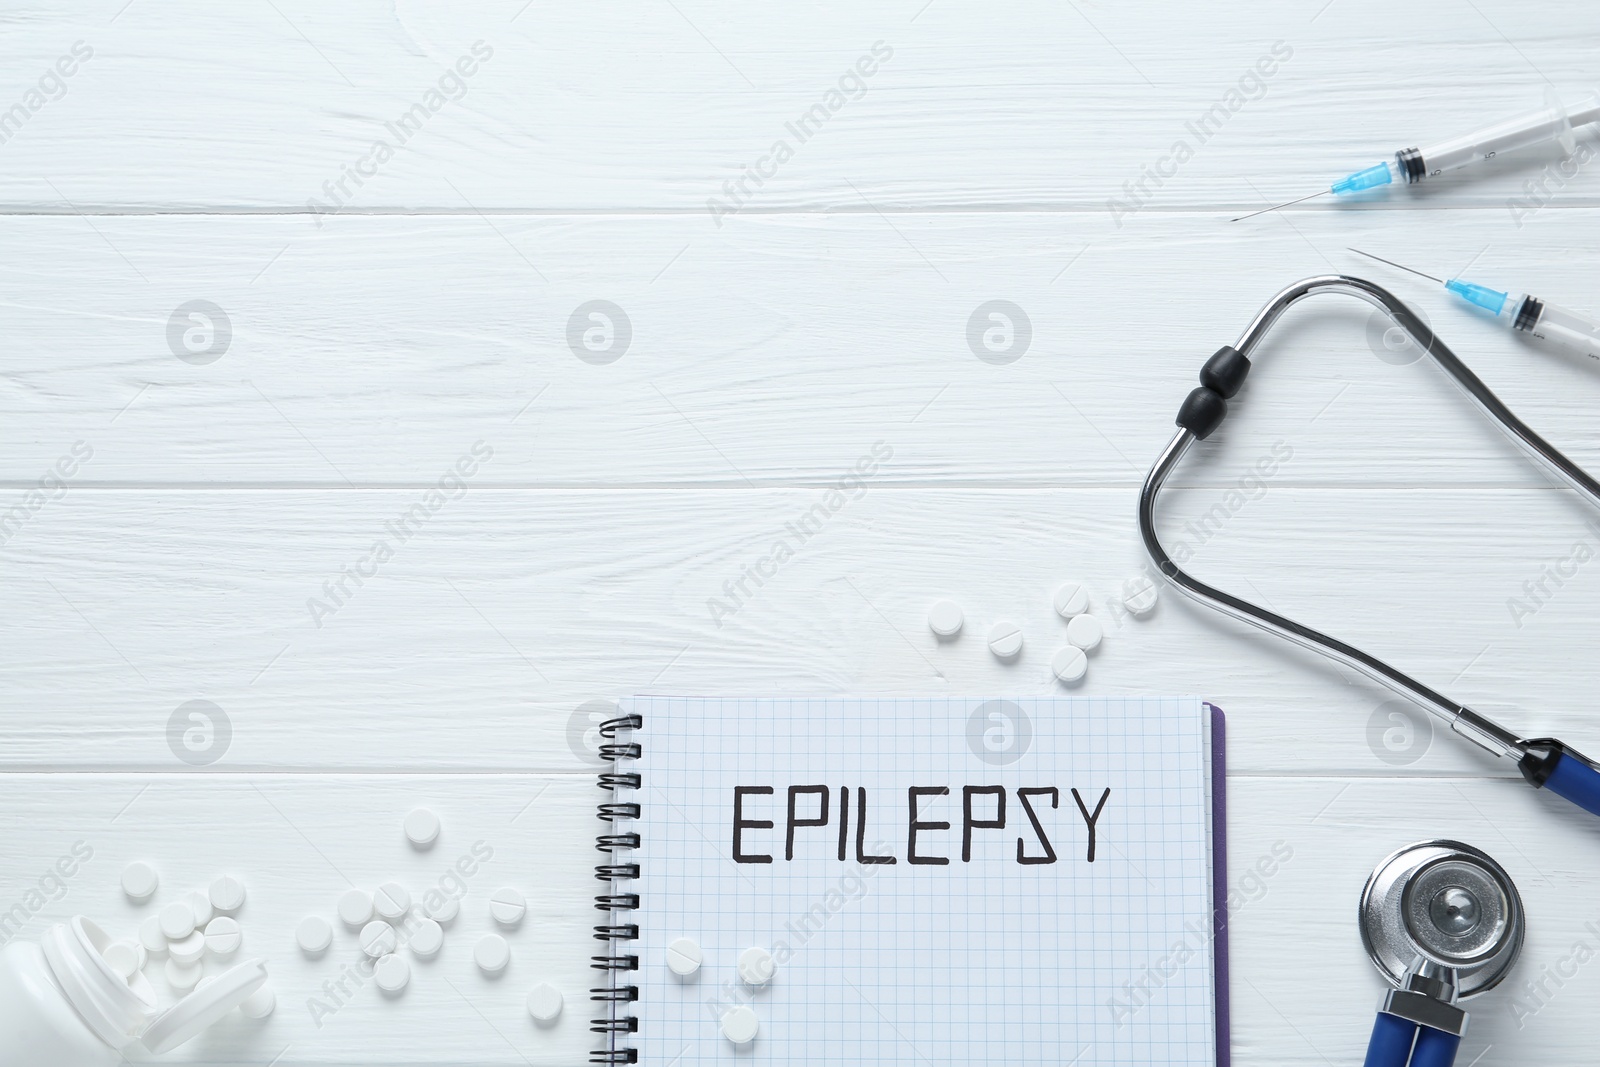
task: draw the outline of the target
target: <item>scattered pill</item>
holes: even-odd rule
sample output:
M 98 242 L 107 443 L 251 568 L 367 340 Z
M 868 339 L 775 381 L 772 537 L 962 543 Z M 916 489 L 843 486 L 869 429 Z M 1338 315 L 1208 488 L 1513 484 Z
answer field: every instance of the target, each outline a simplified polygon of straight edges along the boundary
M 1002 621 L 995 624 L 989 631 L 988 642 L 991 652 L 998 658 L 1004 660 L 1015 659 L 1021 652 L 1023 645 L 1023 635 L 1019 626 L 1008 621 Z
M 517 926 L 523 919 L 526 912 L 526 902 L 521 892 L 515 888 L 503 887 L 493 893 L 490 900 L 489 910 L 495 921 L 506 926 Z
M 564 1004 L 564 999 L 560 991 L 547 983 L 541 983 L 528 993 L 526 1000 L 527 1011 L 532 1018 L 541 1023 L 553 1022 L 561 1014 Z
M 164 966 L 164 974 L 168 983 L 176 990 L 180 992 L 187 992 L 194 989 L 202 976 L 202 968 L 197 965 L 185 965 L 174 959 L 169 959 Z
M 411 931 L 408 944 L 413 954 L 420 958 L 427 959 L 437 955 L 443 945 L 443 930 L 437 922 L 429 918 L 422 918 Z
M 193 932 L 196 922 L 195 914 L 187 901 L 177 901 L 162 908 L 159 916 L 161 933 L 171 942 L 187 937 Z
M 1087 656 L 1083 650 L 1073 645 L 1069 645 L 1058 651 L 1052 659 L 1052 672 L 1059 681 L 1069 684 L 1082 680 L 1087 671 L 1088 663 Z
M 374 899 L 372 894 L 360 889 L 352 888 L 340 896 L 337 906 L 337 912 L 342 922 L 355 929 L 362 926 L 372 919 Z
M 368 957 L 379 958 L 394 952 L 397 945 L 397 938 L 393 927 L 387 922 L 380 920 L 373 920 L 364 926 L 360 932 L 359 939 L 362 950 Z
M 213 917 L 214 909 L 207 893 L 195 890 L 186 893 L 183 898 L 193 913 L 196 927 L 203 927 Z
M 245 888 L 242 882 L 234 877 L 225 875 L 218 878 L 211 883 L 208 894 L 211 905 L 218 913 L 231 913 L 241 909 L 245 898 Z
M 1070 620 L 1067 626 L 1067 637 L 1070 643 L 1086 652 L 1098 647 L 1103 637 L 1103 629 L 1100 623 L 1093 615 L 1084 614 L 1077 616 Z
M 242 932 L 238 922 L 233 918 L 226 916 L 220 916 L 211 920 L 204 929 L 205 951 L 220 958 L 225 958 L 238 951 L 242 943 Z
M 473 955 L 476 965 L 487 974 L 496 975 L 504 971 L 510 962 L 510 947 L 504 938 L 496 934 L 489 934 L 480 939 L 474 947 Z
M 204 955 L 206 948 L 206 938 L 200 930 L 194 930 L 186 937 L 170 942 L 168 950 L 172 962 L 185 967 L 197 965 Z
M 1064 618 L 1070 619 L 1086 612 L 1089 606 L 1087 589 L 1077 582 L 1067 582 L 1057 588 L 1053 597 L 1053 605 L 1056 612 Z
M 671 972 L 681 977 L 686 977 L 696 974 L 703 962 L 703 954 L 701 948 L 694 940 L 687 938 L 678 938 L 669 944 L 666 954 L 667 966 Z
M 117 941 L 107 946 L 102 955 L 108 965 L 126 982 L 142 968 L 147 957 L 142 946 L 135 942 Z
M 424 849 L 431 847 L 437 839 L 440 831 L 440 820 L 436 813 L 426 808 L 418 808 L 411 811 L 404 819 L 403 828 L 405 836 L 414 847 Z
M 373 910 L 380 918 L 391 921 L 401 918 L 409 911 L 412 901 L 409 891 L 403 886 L 394 882 L 385 882 L 373 895 Z
M 932 605 L 928 612 L 927 621 L 930 630 L 939 637 L 947 638 L 957 635 L 964 626 L 964 613 L 958 604 L 948 600 L 941 600 Z
M 1158 587 L 1148 576 L 1140 575 L 1123 582 L 1123 601 L 1128 610 L 1137 616 L 1146 616 L 1155 609 L 1158 599 Z
M 268 986 L 262 986 L 249 996 L 239 1005 L 239 1009 L 246 1017 L 254 1019 L 264 1019 L 271 1015 L 275 1009 L 276 1003 L 275 992 Z
M 161 918 L 159 914 L 150 916 L 141 922 L 138 931 L 140 945 L 151 955 L 165 954 L 167 950 L 167 938 L 162 929 Z
M 410 967 L 403 957 L 391 953 L 378 959 L 374 967 L 374 981 L 384 993 L 395 994 L 405 989 L 410 979 Z
M 737 970 L 740 978 L 749 985 L 756 986 L 765 985 L 775 974 L 775 964 L 773 956 L 765 948 L 752 947 L 745 950 L 738 959 Z
M 460 898 L 449 895 L 441 895 L 441 899 L 431 905 L 426 905 L 424 910 L 428 917 L 441 924 L 447 924 L 453 921 L 458 916 L 460 907 Z
M 753 1009 L 747 1006 L 739 1006 L 725 1013 L 721 1019 L 721 1030 L 724 1037 L 735 1045 L 744 1045 L 754 1040 L 758 1033 L 759 1021 Z
M 332 925 L 325 919 L 317 915 L 310 915 L 302 919 L 296 928 L 295 939 L 298 946 L 305 954 L 314 958 L 320 956 L 330 947 L 333 937 Z
M 121 874 L 121 885 L 124 892 L 129 898 L 137 903 L 144 903 L 154 895 L 159 884 L 158 874 L 151 865 L 142 861 L 136 861 L 128 865 Z

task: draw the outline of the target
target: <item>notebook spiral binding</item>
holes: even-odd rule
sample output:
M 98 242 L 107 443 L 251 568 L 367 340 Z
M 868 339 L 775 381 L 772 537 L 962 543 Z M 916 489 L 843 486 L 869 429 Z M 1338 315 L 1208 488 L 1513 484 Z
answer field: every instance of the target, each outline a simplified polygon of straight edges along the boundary
M 591 1031 L 605 1035 L 607 1047 L 590 1052 L 591 1064 L 637 1064 L 638 1049 L 620 1045 L 624 1035 L 638 1032 L 638 1017 L 626 1013 L 626 1005 L 638 1000 L 639 988 L 628 980 L 639 968 L 639 956 L 627 953 L 625 943 L 637 940 L 640 930 L 625 913 L 639 909 L 639 894 L 619 890 L 617 883 L 638 880 L 640 872 L 639 864 L 619 855 L 639 848 L 640 834 L 617 829 L 618 821 L 639 819 L 640 804 L 612 799 L 598 804 L 598 817 L 608 825 L 597 838 L 596 847 L 607 859 L 595 867 L 596 878 L 605 883 L 607 891 L 595 897 L 595 906 L 606 918 L 594 928 L 594 937 L 606 945 L 606 955 L 592 957 L 592 967 L 603 974 L 605 985 L 591 989 L 591 1000 L 603 1004 L 603 1014 L 591 1020 Z M 630 713 L 601 723 L 599 755 L 610 767 L 598 776 L 598 785 L 614 797 L 618 790 L 639 790 L 641 782 L 640 774 L 620 769 L 622 763 L 640 758 L 642 747 L 636 742 L 616 740 L 619 732 L 640 729 L 643 716 Z

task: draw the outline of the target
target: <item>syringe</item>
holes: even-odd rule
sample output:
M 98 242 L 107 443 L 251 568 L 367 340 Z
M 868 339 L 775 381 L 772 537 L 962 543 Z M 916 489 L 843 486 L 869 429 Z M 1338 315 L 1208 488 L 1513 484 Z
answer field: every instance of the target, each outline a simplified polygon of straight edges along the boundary
M 1457 279 L 1444 280 L 1351 247 L 1354 252 L 1439 283 L 1466 301 L 1493 314 L 1496 321 L 1513 329 L 1578 352 L 1600 361 L 1600 324 L 1580 314 L 1528 294 L 1513 294 Z
M 1566 108 L 1552 91 L 1547 93 L 1545 108 L 1496 123 L 1469 134 L 1422 148 L 1405 148 L 1395 153 L 1395 158 L 1354 172 L 1335 182 L 1327 189 L 1230 220 L 1238 221 L 1328 194 L 1347 195 L 1402 182 L 1412 185 L 1476 162 L 1491 159 L 1501 153 L 1553 141 L 1570 154 L 1577 148 L 1574 129 L 1600 120 L 1600 97 L 1590 96 L 1574 107 Z

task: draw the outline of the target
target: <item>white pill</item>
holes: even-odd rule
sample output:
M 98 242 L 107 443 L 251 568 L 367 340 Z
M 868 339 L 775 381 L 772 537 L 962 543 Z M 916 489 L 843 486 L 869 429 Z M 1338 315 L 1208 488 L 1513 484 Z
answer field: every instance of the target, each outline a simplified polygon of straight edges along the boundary
M 374 920 L 363 927 L 359 936 L 361 948 L 366 955 L 372 958 L 379 958 L 394 952 L 397 945 L 397 937 L 393 928 L 386 921 Z
M 395 994 L 406 988 L 410 979 L 410 966 L 403 958 L 393 953 L 379 958 L 374 968 L 374 981 L 384 993 Z
M 141 946 L 151 955 L 165 954 L 167 950 L 167 938 L 162 929 L 161 919 L 160 915 L 153 915 L 142 921 L 138 929 L 138 933 Z
M 206 951 L 220 958 L 225 958 L 238 951 L 242 943 L 242 932 L 238 922 L 233 918 L 226 916 L 220 916 L 211 920 L 205 928 L 204 938 Z
M 1140 575 L 1123 582 L 1123 601 L 1128 610 L 1137 616 L 1146 616 L 1155 609 L 1158 599 L 1158 587 L 1149 577 Z
M 409 911 L 412 901 L 410 893 L 406 888 L 395 882 L 388 882 L 381 885 L 373 896 L 373 910 L 380 918 L 391 921 L 401 918 Z
M 1052 672 L 1059 681 L 1069 684 L 1081 681 L 1087 672 L 1088 660 L 1084 651 L 1075 646 L 1069 645 L 1059 650 L 1052 659 Z
M 187 937 L 193 932 L 196 922 L 195 914 L 187 901 L 177 901 L 162 908 L 159 916 L 161 932 L 170 942 Z
M 276 1003 L 276 997 L 270 986 L 262 986 L 248 997 L 239 1005 L 239 1009 L 246 1017 L 254 1019 L 264 1019 L 271 1015 L 275 1009 Z
M 189 905 L 193 914 L 196 927 L 203 927 L 214 916 L 214 909 L 207 894 L 200 891 L 189 891 L 183 898 Z
M 337 904 L 337 913 L 342 922 L 351 927 L 358 928 L 370 921 L 373 914 L 374 895 L 360 889 L 352 888 L 341 895 Z
M 121 885 L 124 892 L 130 899 L 138 903 L 143 903 L 153 896 L 159 884 L 158 874 L 151 865 L 142 861 L 136 861 L 128 865 L 121 874 Z
M 721 1030 L 724 1037 L 735 1045 L 744 1045 L 754 1040 L 759 1030 L 759 1021 L 753 1009 L 747 1006 L 739 1006 L 725 1013 L 721 1019 Z
M 411 931 L 408 944 L 413 954 L 420 958 L 427 959 L 437 955 L 443 945 L 443 930 L 437 922 L 428 918 L 421 918 Z
M 180 992 L 187 992 L 194 989 L 200 980 L 202 973 L 202 968 L 197 965 L 183 965 L 175 959 L 169 959 L 164 966 L 164 972 L 167 982 L 176 990 Z
M 1019 626 L 1009 621 L 996 622 L 988 633 L 988 642 L 991 652 L 998 658 L 1005 660 L 1015 659 L 1021 652 L 1023 645 L 1023 635 Z
M 751 986 L 761 986 L 770 981 L 775 972 L 775 962 L 773 956 L 765 948 L 751 947 L 742 952 L 737 963 L 737 972 L 742 980 Z
M 496 975 L 504 971 L 510 962 L 510 948 L 505 939 L 497 934 L 488 934 L 474 945 L 473 955 L 476 965 L 487 974 Z
M 181 966 L 192 966 L 199 963 L 206 951 L 206 939 L 201 931 L 195 930 L 186 937 L 172 941 L 169 945 L 169 953 L 171 960 Z
M 515 926 L 521 923 L 526 913 L 526 902 L 521 892 L 515 888 L 503 887 L 493 893 L 490 900 L 489 910 L 495 921 L 506 926 Z
M 232 876 L 225 875 L 218 878 L 211 883 L 208 894 L 211 905 L 218 913 L 231 913 L 241 909 L 245 899 L 245 887 L 240 880 Z
M 460 898 L 449 895 L 443 895 L 437 903 L 431 906 L 425 906 L 425 912 L 428 917 L 441 924 L 447 924 L 453 921 L 458 916 L 460 907 Z
M 666 953 L 667 966 L 671 972 L 681 977 L 687 977 L 697 973 L 703 962 L 703 954 L 701 948 L 694 940 L 687 938 L 678 938 L 669 944 Z
M 1087 652 L 1097 647 L 1103 638 L 1103 629 L 1100 623 L 1093 615 L 1083 614 L 1070 620 L 1067 626 L 1067 639 L 1075 646 Z
M 135 942 L 117 941 L 107 946 L 102 955 L 109 967 L 125 981 L 130 980 L 142 967 L 147 957 L 142 946 Z
M 527 1011 L 532 1018 L 541 1023 L 553 1022 L 561 1014 L 564 1004 L 564 998 L 558 989 L 546 983 L 541 983 L 528 993 L 526 1000 Z
M 1077 582 L 1067 582 L 1058 587 L 1053 596 L 1053 605 L 1056 612 L 1061 616 L 1069 619 L 1085 613 L 1089 606 L 1087 589 Z
M 427 808 L 418 808 L 411 811 L 404 819 L 403 830 L 408 841 L 416 848 L 425 849 L 432 846 L 438 838 L 441 823 L 437 814 Z
M 333 937 L 332 925 L 324 918 L 317 915 L 310 915 L 302 919 L 296 928 L 295 941 L 303 953 L 314 958 L 321 956 L 331 945 Z
M 952 637 L 960 632 L 964 624 L 964 614 L 959 605 L 950 600 L 939 600 L 928 610 L 927 623 L 931 631 L 940 637 Z

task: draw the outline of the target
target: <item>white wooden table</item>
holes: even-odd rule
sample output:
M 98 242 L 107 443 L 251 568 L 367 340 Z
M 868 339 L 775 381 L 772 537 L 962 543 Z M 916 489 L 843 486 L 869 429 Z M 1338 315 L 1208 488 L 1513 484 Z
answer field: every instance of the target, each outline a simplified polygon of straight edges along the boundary
M 1363 0 L 1189 5 L 931 0 L 792 6 L 637 0 L 609 4 L 100 0 L 47 7 L 6 3 L 0 40 L 0 462 L 3 466 L 0 904 L 22 937 L 78 911 L 125 931 L 140 914 L 116 889 L 125 862 L 150 858 L 174 891 L 233 870 L 251 886 L 245 935 L 273 964 L 280 1008 L 265 1027 L 234 1021 L 173 1058 L 203 1062 L 575 1064 L 586 1056 L 595 794 L 582 742 L 589 704 L 633 693 L 979 694 L 1056 692 L 1047 661 L 1064 640 L 1048 594 L 1067 577 L 1087 581 L 1109 628 L 1084 692 L 1204 694 L 1229 712 L 1235 1063 L 1358 1063 L 1380 987 L 1353 926 L 1356 893 L 1378 857 L 1419 837 L 1459 836 L 1510 868 L 1527 901 L 1531 932 L 1515 980 L 1477 1003 L 1461 1063 L 1587 1064 L 1600 1033 L 1600 827 L 1454 740 L 1392 718 L 1387 691 L 1167 595 L 1148 621 L 1114 614 L 1121 583 L 1144 565 L 1132 523 L 1136 489 L 1201 361 L 1285 283 L 1338 270 L 1392 285 L 1528 420 L 1594 470 L 1597 368 L 1528 347 L 1419 281 L 1352 257 L 1348 245 L 1600 311 L 1600 170 L 1565 175 L 1539 151 L 1359 206 L 1322 201 L 1243 223 L 1225 221 L 1414 144 L 1591 84 L 1600 20 L 1578 0 L 1409 5 Z M 1266 345 L 1240 411 L 1177 480 L 1168 533 L 1195 546 L 1197 572 L 1364 645 L 1517 728 L 1600 750 L 1596 515 L 1540 477 L 1426 364 L 1389 352 L 1366 305 L 1327 299 L 1294 311 Z M 332 960 L 306 961 L 292 947 L 292 925 L 352 884 L 432 884 L 478 841 L 491 851 L 442 957 L 393 1002 L 366 986 L 317 1026 L 308 1002 L 355 951 L 343 932 Z M 729 612 L 712 610 L 783 529 L 876 447 L 892 454 L 823 531 Z M 489 890 L 518 884 L 533 902 L 506 979 L 483 982 L 468 958 Z M 969 317 L 990 299 L 1020 306 L 1032 335 L 1013 362 L 983 361 L 969 345 Z M 569 322 L 593 300 L 623 309 L 607 352 L 569 345 Z M 221 708 L 229 733 L 169 745 L 169 723 L 190 700 Z M 427 854 L 404 845 L 399 819 L 419 801 L 442 812 L 445 837 Z M 566 991 L 561 1024 L 535 1029 L 520 1002 L 538 980 Z M 922 616 L 938 596 L 966 607 L 967 636 L 938 646 Z M 1021 661 L 997 663 L 980 638 L 1002 616 L 1025 628 Z M 65 880 L 47 877 L 79 841 L 94 854 Z M 1288 454 L 1271 477 L 1232 493 L 1273 450 Z M 1293 856 L 1268 878 L 1248 873 L 1281 842 Z M 1184 527 L 1221 504 L 1204 536 Z

